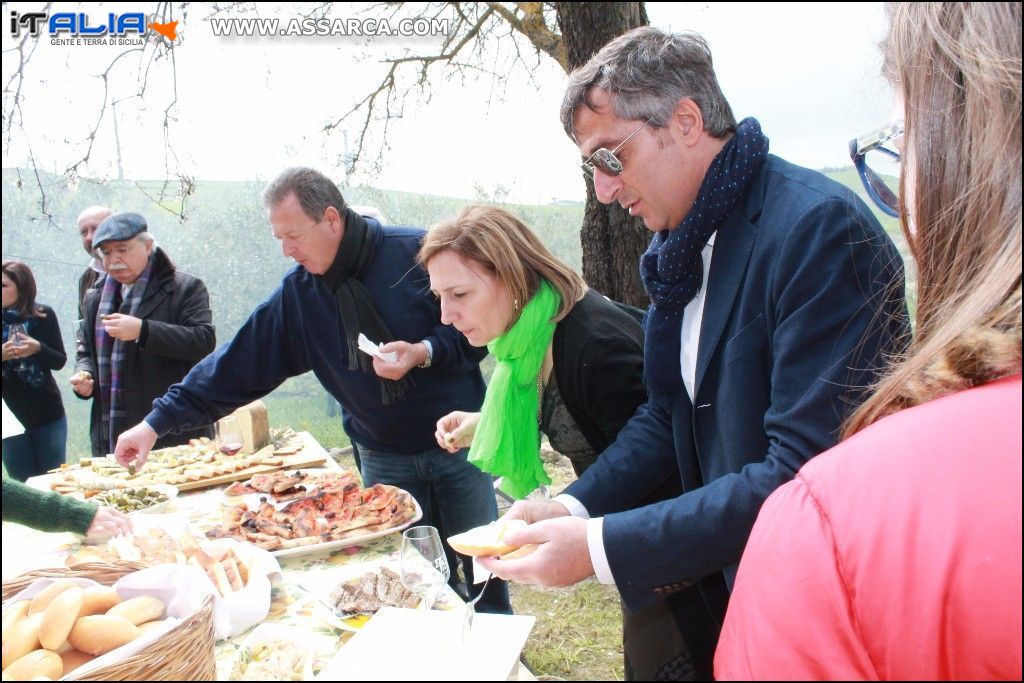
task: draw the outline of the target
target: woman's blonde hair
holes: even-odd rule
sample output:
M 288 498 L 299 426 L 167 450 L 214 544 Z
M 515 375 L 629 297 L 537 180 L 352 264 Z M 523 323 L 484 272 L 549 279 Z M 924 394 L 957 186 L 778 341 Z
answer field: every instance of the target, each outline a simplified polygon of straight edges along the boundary
M 907 352 L 878 384 L 874 393 L 846 423 L 846 436 L 898 410 L 1021 371 L 1021 224 L 1021 75 L 1021 3 L 891 3 L 888 8 L 891 24 L 883 45 L 885 74 L 903 96 L 907 147 L 901 179 L 901 223 L 918 266 L 915 336 Z M 913 205 L 907 205 L 905 187 L 908 177 L 914 178 Z
M 455 218 L 438 222 L 430 227 L 419 251 L 418 260 L 425 268 L 434 256 L 445 251 L 451 251 L 496 277 L 506 286 L 519 309 L 537 292 L 542 278 L 548 280 L 561 297 L 561 304 L 552 321 L 559 322 L 585 294 L 587 286 L 581 276 L 554 256 L 528 227 L 514 215 L 500 208 L 484 205 L 469 205 Z

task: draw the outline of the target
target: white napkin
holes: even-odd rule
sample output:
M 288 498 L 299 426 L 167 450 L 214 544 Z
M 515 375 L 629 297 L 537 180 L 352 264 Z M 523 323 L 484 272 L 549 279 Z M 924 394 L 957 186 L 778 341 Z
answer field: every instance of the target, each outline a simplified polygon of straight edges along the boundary
M 364 334 L 360 333 L 357 339 L 358 346 L 360 350 L 385 362 L 393 363 L 398 361 L 398 354 L 395 352 L 389 352 L 385 353 L 380 351 L 380 347 L 384 344 L 377 344 L 369 340 Z

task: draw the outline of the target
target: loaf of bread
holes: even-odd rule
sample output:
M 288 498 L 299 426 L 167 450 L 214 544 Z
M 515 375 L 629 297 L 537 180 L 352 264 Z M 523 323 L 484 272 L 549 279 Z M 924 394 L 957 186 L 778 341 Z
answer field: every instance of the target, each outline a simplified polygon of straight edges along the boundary
M 96 586 L 85 589 L 83 595 L 82 605 L 78 614 L 78 617 L 107 613 L 110 609 L 121 602 L 121 598 L 114 588 L 102 586 Z
M 138 626 L 140 634 L 144 634 L 151 630 L 164 627 L 165 620 L 155 620 L 139 624 Z
M 62 592 L 53 599 L 43 613 L 43 618 L 39 635 L 39 642 L 44 649 L 55 651 L 59 649 L 66 643 L 68 635 L 78 616 L 82 605 L 84 592 L 82 588 L 76 586 Z
M 104 654 L 121 646 L 135 639 L 140 633 L 136 625 L 124 617 L 110 614 L 81 617 L 76 621 L 68 637 L 68 641 L 73 648 L 87 654 L 94 655 Z
M 2 653 L 2 668 L 5 669 L 14 662 L 29 653 L 39 648 L 39 633 L 43 617 L 42 612 L 25 617 L 12 627 L 8 636 L 3 642 Z
M 522 520 L 499 520 L 490 524 L 474 528 L 448 538 L 449 545 L 456 551 L 465 555 L 476 556 L 501 556 L 520 548 L 516 545 L 511 545 L 504 541 L 504 536 L 510 531 L 525 528 L 528 524 Z
M 74 649 L 69 649 L 59 654 L 63 664 L 63 675 L 67 675 L 76 669 L 93 660 L 95 656 L 84 653 Z
M 157 598 L 149 596 L 139 596 L 119 603 L 110 609 L 106 614 L 110 616 L 121 616 L 136 626 L 140 624 L 162 618 L 165 609 L 162 601 Z
M 48 585 L 44 588 L 32 598 L 28 612 L 30 616 L 44 611 L 53 599 L 62 592 L 79 585 L 69 579 L 60 579 Z
M 501 555 L 501 559 L 505 560 L 520 559 L 529 555 L 538 548 L 538 544 L 526 544 L 508 553 Z
M 44 677 L 49 680 L 56 680 L 63 675 L 63 664 L 60 656 L 54 652 L 46 649 L 39 649 L 26 654 L 3 669 L 2 675 L 3 681 L 29 681 Z
M 30 604 L 30 600 L 22 600 L 11 605 L 4 609 L 2 617 L 2 640 L 6 643 L 8 635 L 13 627 L 27 616 Z

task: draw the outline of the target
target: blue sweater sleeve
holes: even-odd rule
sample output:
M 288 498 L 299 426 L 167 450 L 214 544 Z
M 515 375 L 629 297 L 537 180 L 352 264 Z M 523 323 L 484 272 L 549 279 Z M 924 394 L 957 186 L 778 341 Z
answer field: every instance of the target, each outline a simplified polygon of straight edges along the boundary
M 435 327 L 427 338 L 430 342 L 433 348 L 432 366 L 444 371 L 455 373 L 463 373 L 474 369 L 488 353 L 486 347 L 473 347 L 462 334 L 452 326 L 442 324 Z
M 173 385 L 164 396 L 154 402 L 154 408 L 144 420 L 160 435 L 207 426 L 236 409 L 268 394 L 290 377 L 302 374 L 310 368 L 300 336 L 302 330 L 298 320 L 292 320 L 286 300 L 287 282 L 255 310 L 230 342 L 222 346 L 195 366 L 181 383 Z

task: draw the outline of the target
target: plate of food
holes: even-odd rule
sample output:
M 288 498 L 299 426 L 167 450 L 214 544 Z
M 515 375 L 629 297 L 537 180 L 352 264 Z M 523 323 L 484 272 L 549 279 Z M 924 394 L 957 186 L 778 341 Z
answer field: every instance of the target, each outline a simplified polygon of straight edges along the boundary
M 167 509 L 178 495 L 178 490 L 175 486 L 166 484 L 149 484 L 145 485 L 109 489 L 101 492 L 89 499 L 100 505 L 112 507 L 126 514 L 140 514 L 162 512 Z
M 392 554 L 372 561 L 350 564 L 311 574 L 304 578 L 300 587 L 318 601 L 327 611 L 334 625 L 345 630 L 357 631 L 364 626 L 376 612 L 385 607 L 414 608 L 420 606 L 421 598 L 403 585 L 400 573 L 400 562 L 396 554 Z M 438 598 L 434 608 L 450 609 L 463 603 L 452 590 L 446 588 Z
M 403 529 L 422 518 L 422 510 L 410 493 L 396 487 L 380 484 L 367 488 L 360 487 L 356 476 L 350 472 L 329 472 L 305 479 L 297 498 L 287 494 L 284 500 L 274 497 L 273 493 L 246 493 L 247 489 L 267 483 L 251 479 L 229 492 L 243 495 L 242 499 L 225 500 L 220 525 L 206 532 L 207 538 L 232 538 L 261 547 L 279 558 L 358 545 Z M 289 479 L 291 473 L 282 472 L 282 481 Z
M 256 627 L 245 640 L 240 650 L 231 675 L 231 680 L 270 681 L 313 681 L 313 652 L 306 641 L 306 634 L 299 629 L 272 623 L 263 623 Z

